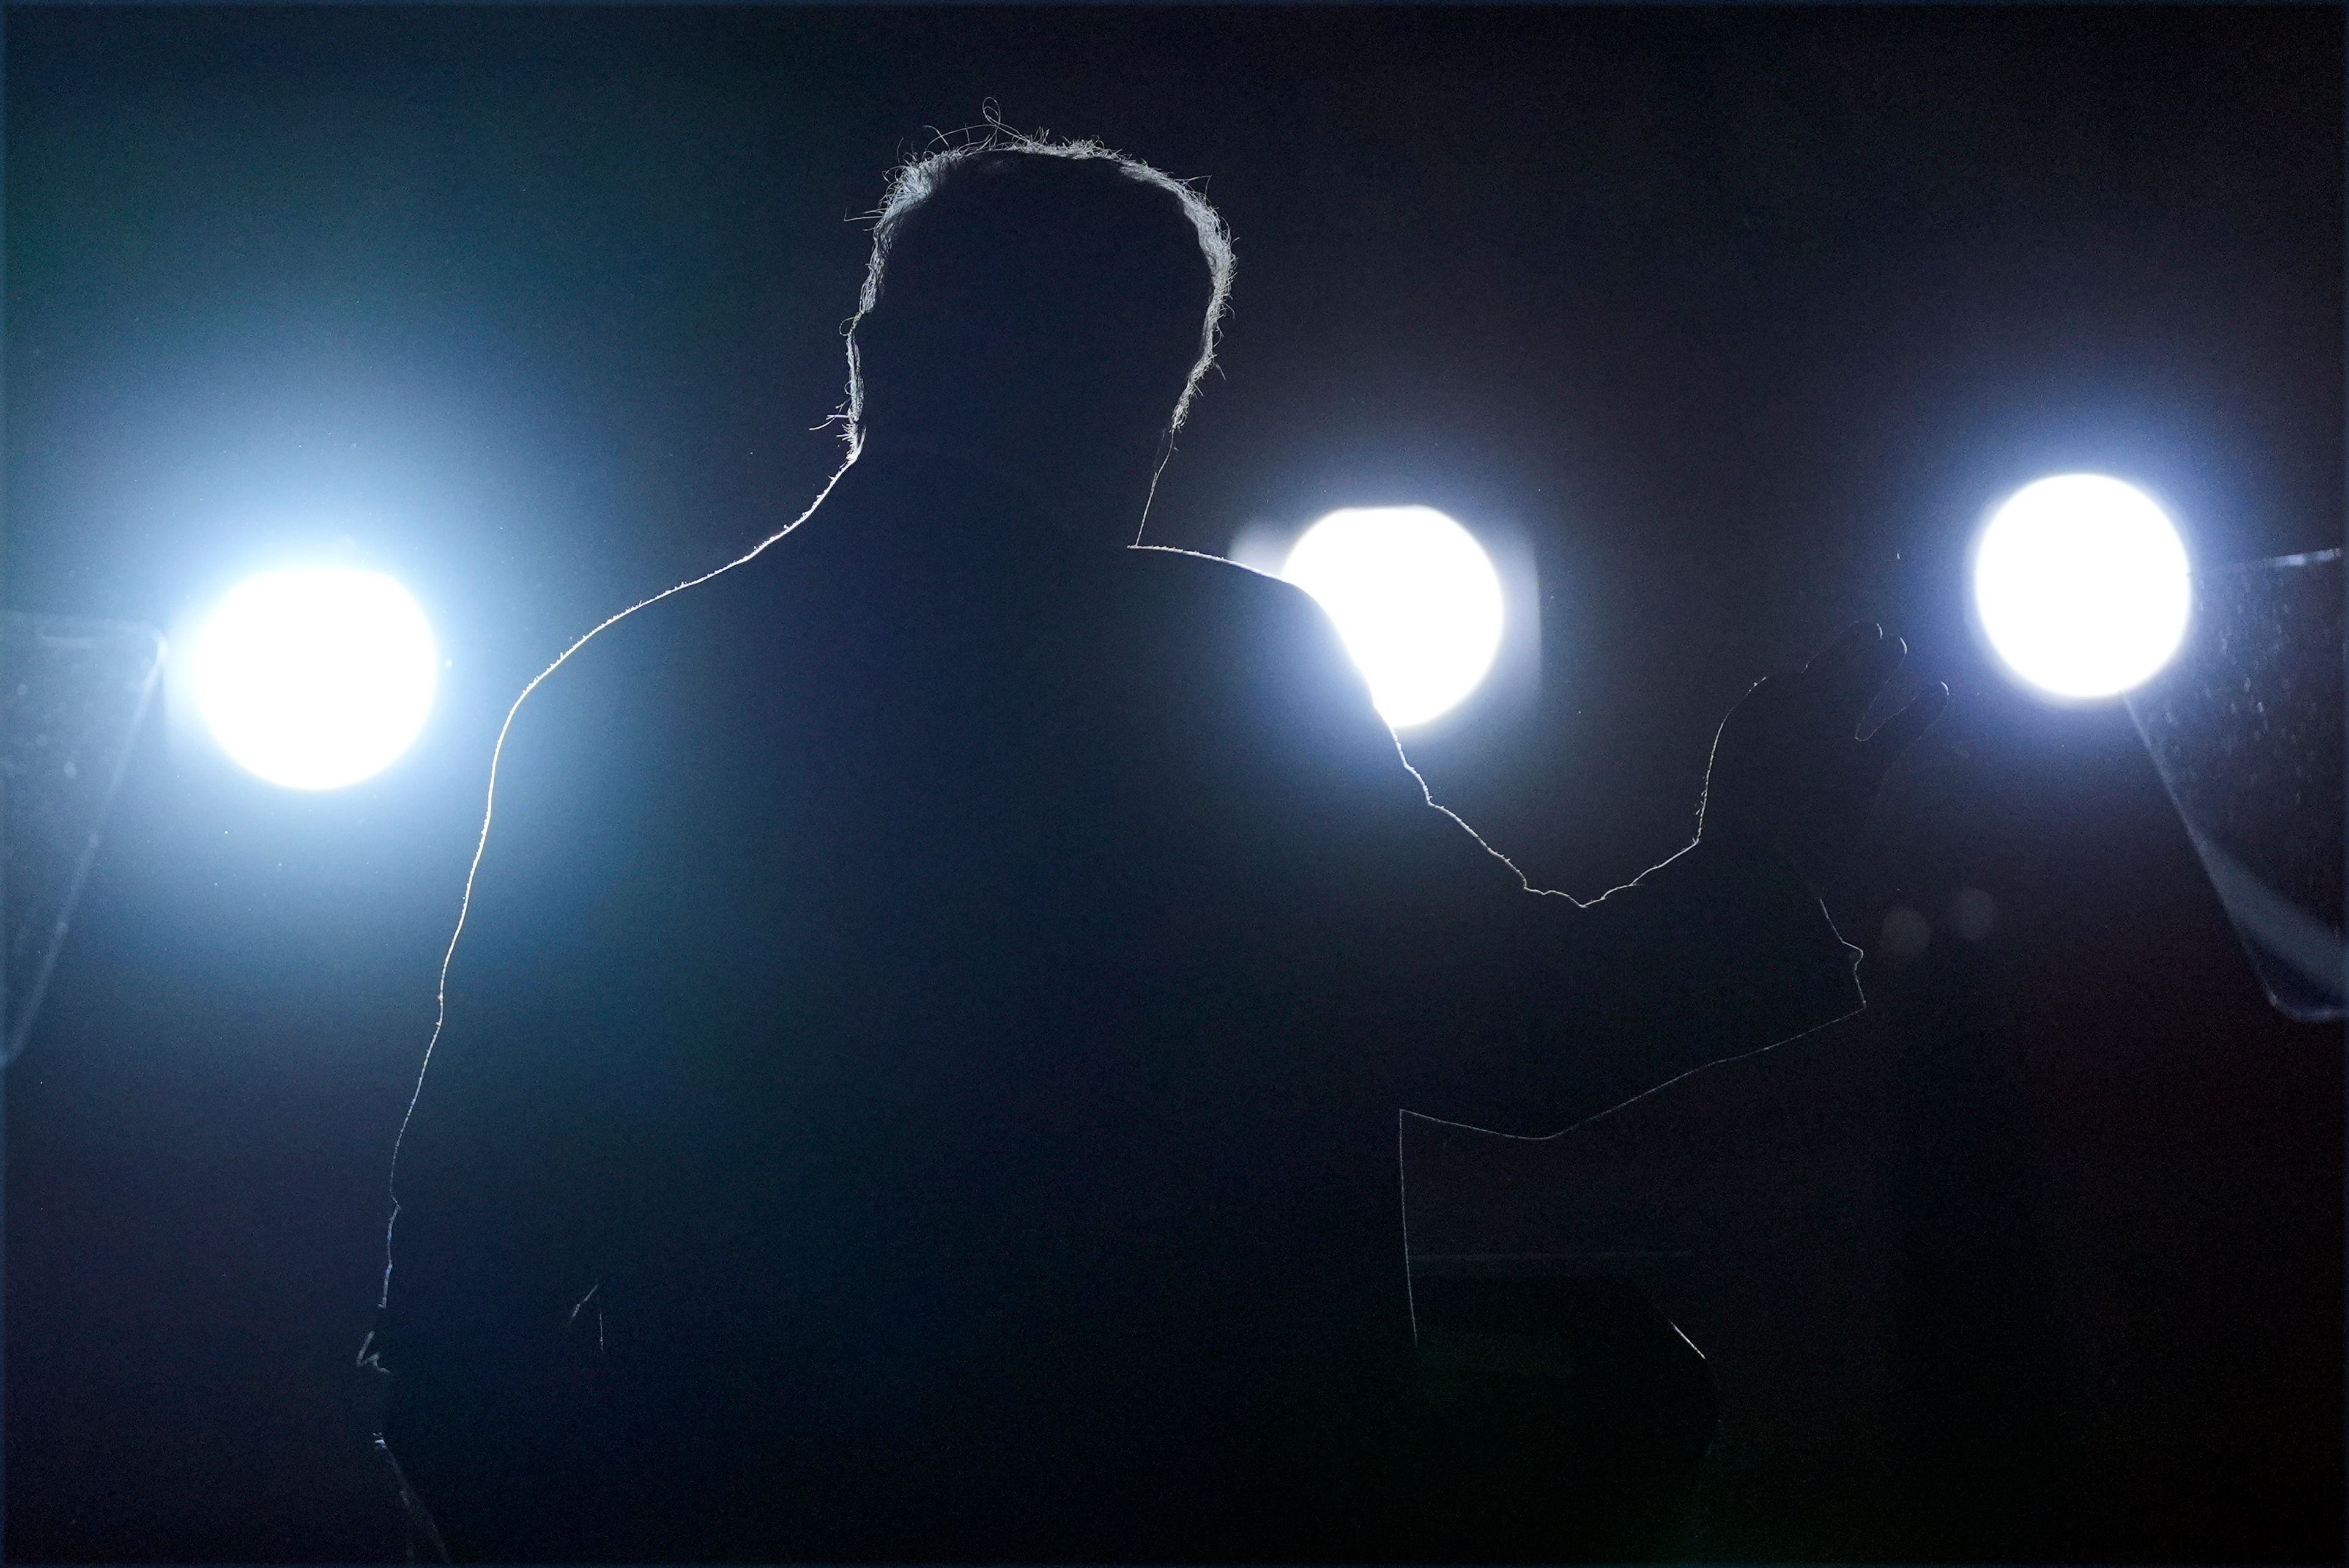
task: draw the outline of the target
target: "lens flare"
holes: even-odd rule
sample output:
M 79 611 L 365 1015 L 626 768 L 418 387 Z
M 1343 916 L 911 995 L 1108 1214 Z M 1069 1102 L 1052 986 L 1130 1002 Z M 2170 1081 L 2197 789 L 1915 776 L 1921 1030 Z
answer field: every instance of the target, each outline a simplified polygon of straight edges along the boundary
M 1397 729 L 1423 724 L 1452 709 L 1475 689 L 1493 665 L 1503 631 L 1503 594 L 1492 561 L 1468 531 L 1444 513 L 1423 506 L 1343 509 L 1319 520 L 1295 542 L 1280 574 L 1321 603 L 1365 678 L 1379 713 Z
M 413 599 L 397 582 L 378 573 L 341 568 L 301 568 L 272 573 L 243 582 L 223 598 L 198 635 L 191 662 L 196 703 L 212 734 L 232 758 L 264 779 L 293 789 L 323 790 L 345 787 L 377 774 L 406 750 L 426 722 L 435 693 L 437 654 L 429 628 Z

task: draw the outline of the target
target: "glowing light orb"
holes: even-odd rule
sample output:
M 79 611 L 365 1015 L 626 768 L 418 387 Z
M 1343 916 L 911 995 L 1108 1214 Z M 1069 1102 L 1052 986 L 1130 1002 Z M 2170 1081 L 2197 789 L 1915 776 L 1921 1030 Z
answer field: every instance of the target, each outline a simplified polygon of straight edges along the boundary
M 411 744 L 429 714 L 435 691 L 437 654 L 430 630 L 416 603 L 398 583 L 378 573 L 336 567 L 283 570 L 247 580 L 223 597 L 195 640 L 191 668 L 197 704 L 214 737 L 234 760 L 261 778 L 286 788 L 321 791 L 357 783 L 386 768 Z
M 2072 474 L 2042 480 L 2015 493 L 1994 515 L 1979 542 L 1974 564 L 1974 593 L 1982 628 L 1997 654 L 2025 681 L 2057 696 L 2084 698 L 2116 696 L 2147 680 L 2167 663 L 2183 638 L 2190 609 L 2189 565 L 2182 542 L 2171 521 L 2147 496 L 2118 480 L 2099 475 Z
M 1383 717 L 1397 729 L 1427 722 L 1456 706 L 1482 681 L 1494 662 L 1503 630 L 1503 595 L 1498 577 L 1486 552 L 1457 521 L 1429 507 L 1340 509 L 1309 527 L 1291 550 L 1280 575 L 1313 595 L 1330 614 Z

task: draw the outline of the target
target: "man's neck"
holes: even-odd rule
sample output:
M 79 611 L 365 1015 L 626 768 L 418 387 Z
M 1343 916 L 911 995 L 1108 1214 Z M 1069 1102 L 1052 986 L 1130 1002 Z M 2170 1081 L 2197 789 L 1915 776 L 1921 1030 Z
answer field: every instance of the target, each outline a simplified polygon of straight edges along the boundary
M 1036 515 L 1036 543 L 1073 550 L 1122 548 L 1137 541 L 1156 478 L 1149 466 L 1080 449 L 1017 449 L 989 444 L 924 439 L 918 435 L 869 432 L 859 452 L 858 466 L 876 465 L 879 472 L 918 464 L 939 464 L 970 472 L 976 480 L 1014 496 Z

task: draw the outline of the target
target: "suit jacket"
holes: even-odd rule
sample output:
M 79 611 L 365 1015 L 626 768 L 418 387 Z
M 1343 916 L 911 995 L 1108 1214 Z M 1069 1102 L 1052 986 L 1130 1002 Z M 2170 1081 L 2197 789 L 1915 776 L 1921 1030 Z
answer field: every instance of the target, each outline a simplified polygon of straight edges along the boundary
M 1705 1062 L 1766 1046 L 1857 1008 L 1852 954 L 1790 870 L 1753 845 L 1702 842 L 1592 904 L 1536 891 L 1423 792 L 1318 605 L 1288 585 L 1225 562 L 1154 549 L 1054 550 L 1021 497 L 970 470 L 929 460 L 853 469 L 812 520 L 746 565 L 641 610 L 590 640 L 522 706 L 503 748 L 489 835 L 447 985 L 447 1019 L 403 1148 L 382 1362 L 394 1377 L 388 1438 L 457 1553 L 495 1558 L 1302 1558 L 1441 1553 L 1458 1441 L 1433 1454 L 1409 1394 L 1413 1326 L 1401 1225 L 1396 1117 L 1403 1109 L 1504 1130 L 1547 1133 Z

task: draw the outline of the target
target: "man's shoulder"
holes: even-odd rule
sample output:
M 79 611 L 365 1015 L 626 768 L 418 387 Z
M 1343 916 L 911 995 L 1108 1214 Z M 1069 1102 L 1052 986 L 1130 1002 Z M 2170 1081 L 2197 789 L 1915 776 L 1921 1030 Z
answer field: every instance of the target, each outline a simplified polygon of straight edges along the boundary
M 1332 765 L 1387 785 L 1407 777 L 1390 729 L 1375 711 L 1367 685 L 1326 612 L 1311 596 L 1291 583 L 1228 560 L 1188 552 L 1137 547 L 1131 554 L 1152 606 L 1154 634 L 1170 681 L 1196 687 L 1212 704 L 1223 707 L 1273 754 L 1311 760 L 1323 772 Z
M 1212 638 L 1216 646 L 1257 661 L 1279 648 L 1279 661 L 1273 665 L 1253 665 L 1261 674 L 1312 677 L 1350 674 L 1334 627 L 1318 602 L 1294 584 L 1236 562 L 1206 553 L 1163 547 L 1135 546 L 1127 552 L 1131 576 L 1152 605 L 1202 645 Z
M 508 742 L 576 736 L 616 742 L 634 730 L 675 725 L 711 707 L 720 676 L 759 656 L 759 633 L 776 619 L 771 610 L 775 573 L 762 571 L 763 559 L 752 557 L 624 606 L 558 648 L 516 701 Z
M 488 863 L 511 868 L 529 864 L 532 877 L 552 876 L 559 865 L 585 877 L 609 874 L 608 861 L 631 843 L 644 843 L 707 748 L 710 730 L 737 700 L 721 684 L 726 627 L 714 623 L 712 584 L 639 603 L 561 647 L 518 689 L 496 738 L 492 773 L 492 827 L 488 836 Z
M 1267 613 L 1281 613 L 1275 607 L 1287 606 L 1293 612 L 1312 604 L 1309 596 L 1283 580 L 1226 558 L 1175 547 L 1137 544 L 1124 552 L 1135 575 L 1168 592 L 1214 595 L 1232 603 L 1264 607 Z

